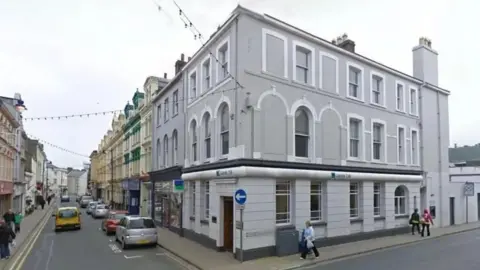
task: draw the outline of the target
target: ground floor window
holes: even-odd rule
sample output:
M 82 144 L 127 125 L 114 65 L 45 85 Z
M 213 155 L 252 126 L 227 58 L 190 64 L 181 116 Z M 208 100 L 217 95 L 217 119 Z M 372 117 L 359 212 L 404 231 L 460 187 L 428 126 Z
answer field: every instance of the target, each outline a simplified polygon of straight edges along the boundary
M 360 184 L 358 183 L 353 182 L 351 183 L 350 184 L 350 199 L 349 197 L 350 203 L 350 218 L 358 218 L 359 216 L 360 195 Z
M 313 181 L 311 182 L 310 195 L 310 212 L 311 218 L 309 218 L 313 221 L 317 221 L 322 220 L 322 183 L 318 181 Z
M 276 224 L 289 224 L 291 221 L 291 181 L 277 181 L 276 188 Z
M 402 215 L 407 214 L 407 200 L 408 192 L 405 186 L 398 186 L 395 190 L 394 198 L 395 210 L 395 215 Z
M 154 208 L 154 219 L 165 227 L 173 227 L 180 228 L 181 210 L 181 194 L 172 192 L 172 182 L 155 182 L 153 190 Z

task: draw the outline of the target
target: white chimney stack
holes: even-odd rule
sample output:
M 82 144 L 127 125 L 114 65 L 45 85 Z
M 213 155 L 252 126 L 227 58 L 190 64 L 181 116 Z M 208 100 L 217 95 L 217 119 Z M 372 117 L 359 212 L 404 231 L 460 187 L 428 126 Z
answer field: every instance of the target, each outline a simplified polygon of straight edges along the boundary
M 419 39 L 419 44 L 412 49 L 413 55 L 413 76 L 428 83 L 433 85 L 438 86 L 438 54 L 432 47 L 432 41 L 424 36 Z

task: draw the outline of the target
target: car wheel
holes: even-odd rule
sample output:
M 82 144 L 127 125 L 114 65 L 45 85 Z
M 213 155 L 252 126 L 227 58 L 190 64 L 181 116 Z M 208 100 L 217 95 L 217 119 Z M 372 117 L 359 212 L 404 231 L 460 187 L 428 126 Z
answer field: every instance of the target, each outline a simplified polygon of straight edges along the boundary
M 119 242 L 118 238 L 115 232 L 115 242 Z

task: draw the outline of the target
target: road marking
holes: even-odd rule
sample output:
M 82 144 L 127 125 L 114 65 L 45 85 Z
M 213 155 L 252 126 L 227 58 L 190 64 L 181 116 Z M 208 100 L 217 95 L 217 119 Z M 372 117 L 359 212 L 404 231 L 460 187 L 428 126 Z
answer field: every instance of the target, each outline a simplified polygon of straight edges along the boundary
M 53 256 L 53 252 L 54 240 L 52 239 L 49 251 L 47 262 L 45 268 L 48 269 L 49 269 L 49 267 L 51 260 Z
M 165 253 L 156 253 L 157 256 L 168 255 Z
M 20 253 L 15 260 L 10 268 L 10 270 L 21 270 L 22 267 L 26 260 L 28 253 L 29 255 L 32 250 L 34 245 L 35 244 L 44 228 L 50 219 L 50 217 L 51 213 L 47 213 L 44 218 L 44 219 L 40 224 L 40 225 L 36 227 L 37 229 L 34 233 L 33 238 L 31 238 L 29 242 L 28 242 Z
M 126 259 L 130 259 L 141 258 L 144 257 L 142 255 L 130 256 L 124 255 L 125 260 Z
M 109 244 L 109 246 L 114 253 L 117 254 L 122 252 L 122 250 L 115 244 Z

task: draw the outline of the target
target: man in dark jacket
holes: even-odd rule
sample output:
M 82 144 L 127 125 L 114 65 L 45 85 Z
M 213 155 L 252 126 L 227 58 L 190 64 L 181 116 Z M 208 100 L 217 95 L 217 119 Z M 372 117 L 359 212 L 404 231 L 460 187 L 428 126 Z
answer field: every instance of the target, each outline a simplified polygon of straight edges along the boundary
M 12 228 L 15 220 L 15 215 L 12 210 L 13 209 L 9 209 L 3 216 L 4 222 L 5 220 L 6 225 Z
M 3 259 L 8 259 L 10 256 L 10 246 L 9 248 L 10 243 L 14 240 L 16 236 L 12 229 L 8 226 L 6 225 L 4 221 L 3 220 L 0 224 L 0 257 L 3 261 Z
M 414 214 L 413 212 L 410 218 L 410 223 L 412 226 L 411 231 L 413 236 L 415 233 L 415 227 L 420 235 L 421 231 L 420 230 L 420 217 L 418 211 L 418 209 L 414 209 Z

